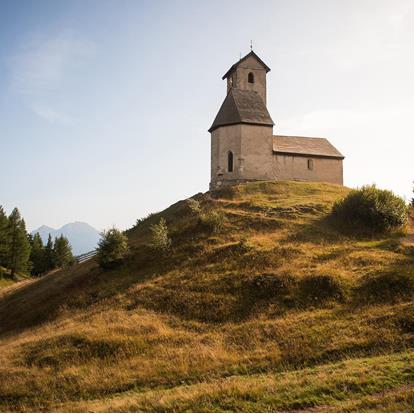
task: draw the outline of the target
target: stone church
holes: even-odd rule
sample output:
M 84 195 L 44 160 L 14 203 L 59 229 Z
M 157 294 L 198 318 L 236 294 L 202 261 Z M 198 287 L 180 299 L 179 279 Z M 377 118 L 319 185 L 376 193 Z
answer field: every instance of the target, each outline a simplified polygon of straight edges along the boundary
M 343 184 L 343 155 L 325 138 L 273 135 L 274 123 L 266 107 L 267 96 L 266 77 L 270 68 L 252 51 L 231 67 L 222 78 L 227 80 L 227 94 L 209 131 L 211 135 L 211 176 L 210 189 L 216 189 L 225 185 L 258 180 L 299 180 Z

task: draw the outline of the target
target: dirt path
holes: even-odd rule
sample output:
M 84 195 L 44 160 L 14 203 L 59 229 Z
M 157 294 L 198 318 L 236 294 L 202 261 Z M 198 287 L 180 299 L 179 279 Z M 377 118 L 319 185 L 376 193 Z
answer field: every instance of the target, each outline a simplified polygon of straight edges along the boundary
M 25 286 L 29 284 L 34 283 L 40 279 L 38 278 L 31 277 L 26 279 L 17 281 L 9 286 L 0 289 L 0 298 L 1 298 Z M 46 274 L 41 277 L 43 278 L 52 275 L 60 270 L 60 268 L 56 268 Z
M 20 288 L 33 282 L 35 280 L 33 279 L 25 279 L 27 280 L 17 281 L 9 286 L 5 287 L 0 290 L 0 298 Z

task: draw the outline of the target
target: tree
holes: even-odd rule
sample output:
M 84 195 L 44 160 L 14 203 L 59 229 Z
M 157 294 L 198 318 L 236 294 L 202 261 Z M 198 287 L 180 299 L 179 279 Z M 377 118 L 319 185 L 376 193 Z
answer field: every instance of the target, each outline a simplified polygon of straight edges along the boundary
M 0 265 L 4 265 L 5 267 L 7 260 L 7 256 L 9 245 L 9 238 L 8 219 L 2 206 L 0 206 Z
M 31 271 L 32 275 L 38 276 L 46 271 L 46 260 L 45 249 L 41 238 L 38 232 L 29 238 L 31 246 L 30 261 L 32 265 L 32 269 Z
M 170 250 L 172 243 L 171 239 L 169 235 L 168 229 L 165 218 L 161 218 L 159 223 L 151 226 L 152 236 L 152 246 L 157 250 L 159 250 L 165 253 Z
M 414 180 L 413 182 L 413 188 L 412 186 L 413 198 L 411 200 L 411 206 L 414 207 Z
M 45 272 L 49 271 L 55 268 L 56 266 L 56 262 L 54 248 L 52 238 L 50 233 L 49 232 L 48 240 L 45 246 Z
M 55 238 L 54 246 L 53 250 L 54 250 L 55 265 L 58 267 L 62 267 L 73 263 L 74 261 L 72 252 L 71 247 L 67 238 L 62 235 L 59 237 Z
M 101 238 L 98 243 L 97 254 L 97 259 L 100 266 L 105 269 L 108 269 L 113 267 L 120 263 L 127 253 L 128 251 L 128 241 L 126 236 L 122 232 L 115 228 L 112 228 L 108 230 L 101 233 Z
M 7 256 L 7 266 L 11 271 L 12 278 L 16 272 L 26 272 L 28 268 L 30 252 L 30 246 L 27 234 L 24 220 L 22 218 L 18 209 L 14 208 L 8 219 L 9 245 Z

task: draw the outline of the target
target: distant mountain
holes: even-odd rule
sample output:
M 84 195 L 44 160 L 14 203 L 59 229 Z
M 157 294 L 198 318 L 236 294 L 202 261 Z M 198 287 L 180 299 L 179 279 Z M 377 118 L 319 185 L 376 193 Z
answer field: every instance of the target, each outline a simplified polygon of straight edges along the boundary
M 95 249 L 100 238 L 99 231 L 88 224 L 83 222 L 75 222 L 73 223 L 69 223 L 58 229 L 55 229 L 45 225 L 43 225 L 37 229 L 31 232 L 31 234 L 39 233 L 44 243 L 46 243 L 50 233 L 53 238 L 58 237 L 63 234 L 69 241 L 72 247 L 73 254 L 77 255 L 88 252 Z

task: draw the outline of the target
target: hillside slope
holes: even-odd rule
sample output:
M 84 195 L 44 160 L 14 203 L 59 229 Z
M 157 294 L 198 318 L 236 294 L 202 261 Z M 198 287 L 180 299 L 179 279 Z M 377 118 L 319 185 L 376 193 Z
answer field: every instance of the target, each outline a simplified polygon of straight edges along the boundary
M 340 235 L 327 218 L 332 203 L 347 193 L 347 188 L 332 185 L 288 182 L 246 184 L 217 193 L 196 196 L 205 211 L 221 210 L 225 216 L 223 229 L 216 233 L 182 201 L 143 221 L 128 232 L 131 254 L 119 268 L 103 273 L 93 260 L 0 293 L 0 410 L 111 411 L 298 411 L 412 411 L 414 407 L 414 256 L 412 248 L 399 242 L 400 235 L 371 239 Z M 161 218 L 167 219 L 174 248 L 168 256 L 159 254 L 150 247 L 150 226 Z

